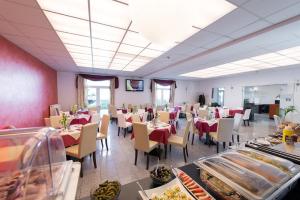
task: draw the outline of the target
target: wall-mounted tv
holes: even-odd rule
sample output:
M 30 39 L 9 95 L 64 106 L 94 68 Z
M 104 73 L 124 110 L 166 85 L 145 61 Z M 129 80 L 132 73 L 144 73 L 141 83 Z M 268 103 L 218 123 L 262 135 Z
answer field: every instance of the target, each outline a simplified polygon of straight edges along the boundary
M 144 81 L 142 80 L 130 79 L 126 79 L 125 81 L 126 87 L 126 91 L 144 91 Z

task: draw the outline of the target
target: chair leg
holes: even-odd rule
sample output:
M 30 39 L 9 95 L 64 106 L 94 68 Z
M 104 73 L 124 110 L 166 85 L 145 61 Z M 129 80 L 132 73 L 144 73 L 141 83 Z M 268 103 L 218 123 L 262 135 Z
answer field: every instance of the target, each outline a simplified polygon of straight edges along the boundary
M 107 138 L 105 138 L 105 142 L 107 151 L 108 151 L 108 147 Z
M 194 135 L 196 134 L 193 134 L 192 139 L 192 146 L 194 143 Z
M 146 168 L 148 171 L 149 167 L 149 153 L 147 153 L 147 163 Z
M 103 148 L 103 143 L 102 139 L 100 140 L 101 142 L 102 150 Z
M 225 149 L 226 145 L 225 141 L 224 143 L 223 141 L 223 149 Z
M 135 149 L 135 166 L 137 163 L 138 151 L 139 150 Z
M 217 148 L 217 153 L 219 153 L 219 142 L 216 142 Z
M 82 159 L 79 159 L 81 167 L 80 170 L 80 177 L 83 177 L 83 164 L 84 158 L 80 158 Z
M 183 152 L 185 164 L 187 161 L 185 150 L 185 147 L 183 147 Z
M 231 146 L 231 142 L 229 142 L 229 146 Z
M 250 120 L 246 121 L 248 122 L 248 126 L 250 126 Z
M 127 129 L 128 128 L 124 128 L 124 139 L 126 137 Z
M 240 141 L 240 137 L 241 136 L 237 135 L 237 140 L 239 144 Z
M 185 148 L 187 157 L 189 157 L 188 152 L 187 144 Z
M 244 124 L 245 127 L 246 125 L 246 120 L 243 120 Z
M 169 146 L 169 150 L 171 153 L 171 143 Z
M 161 159 L 160 155 L 161 149 L 161 147 L 159 143 L 158 145 L 158 155 L 159 161 Z
M 118 137 L 120 133 L 120 127 L 118 127 Z
M 97 168 L 96 157 L 96 152 L 93 152 L 93 158 L 94 168 Z
M 188 140 L 189 142 L 190 135 L 190 131 L 188 134 Z
M 164 151 L 165 149 L 165 160 L 167 157 L 167 144 L 163 145 L 165 146 Z
M 232 141 L 234 144 L 234 135 L 232 135 Z

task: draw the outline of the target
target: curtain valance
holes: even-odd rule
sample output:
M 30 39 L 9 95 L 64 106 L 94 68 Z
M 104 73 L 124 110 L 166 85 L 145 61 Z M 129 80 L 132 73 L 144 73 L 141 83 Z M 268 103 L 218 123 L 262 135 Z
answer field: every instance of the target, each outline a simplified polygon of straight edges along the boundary
M 108 76 L 98 75 L 82 74 L 78 74 L 78 75 L 76 78 L 76 88 L 78 88 L 78 77 L 79 76 L 85 79 L 92 81 L 101 81 L 114 79 L 114 85 L 116 90 L 119 86 L 119 81 L 118 77 L 114 76 Z
M 163 86 L 172 86 L 170 85 L 175 84 L 175 88 L 177 88 L 176 81 L 174 80 L 164 80 L 156 79 L 152 79 L 150 86 L 150 88 L 151 92 L 154 84 L 155 83 L 156 83 Z

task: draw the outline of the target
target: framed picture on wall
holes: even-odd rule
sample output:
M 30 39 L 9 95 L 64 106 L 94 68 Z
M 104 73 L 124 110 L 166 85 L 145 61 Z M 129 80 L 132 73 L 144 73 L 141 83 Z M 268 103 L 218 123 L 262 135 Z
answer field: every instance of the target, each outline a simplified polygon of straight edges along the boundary
M 144 80 L 128 79 L 125 80 L 126 91 L 136 91 L 140 92 L 144 91 Z

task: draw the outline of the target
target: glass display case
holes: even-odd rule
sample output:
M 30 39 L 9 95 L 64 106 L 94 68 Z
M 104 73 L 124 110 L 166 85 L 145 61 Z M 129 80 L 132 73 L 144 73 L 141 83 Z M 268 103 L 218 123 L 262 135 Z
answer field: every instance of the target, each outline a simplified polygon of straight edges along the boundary
M 49 128 L 44 128 L 37 131 L 21 132 L 0 133 L 0 199 L 6 200 L 21 200 L 28 199 L 32 200 L 49 199 L 54 199 L 58 196 L 63 196 L 67 186 L 66 181 L 70 175 L 72 170 L 72 161 L 66 161 L 65 148 L 61 137 L 56 130 Z

